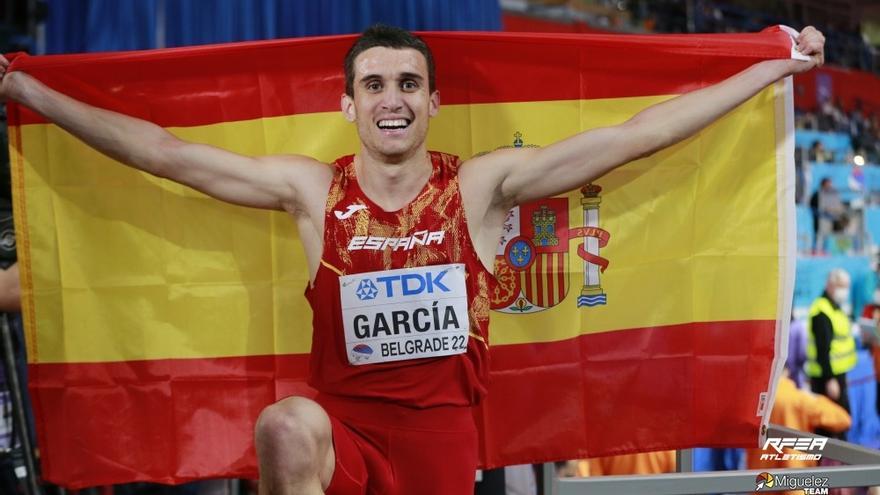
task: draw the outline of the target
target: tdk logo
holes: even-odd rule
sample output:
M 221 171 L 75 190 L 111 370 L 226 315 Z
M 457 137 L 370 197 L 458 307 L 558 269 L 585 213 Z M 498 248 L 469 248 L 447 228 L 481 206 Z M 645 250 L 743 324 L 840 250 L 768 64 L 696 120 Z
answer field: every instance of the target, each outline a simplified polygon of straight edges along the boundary
M 369 279 L 361 280 L 355 293 L 357 297 L 361 300 L 370 300 L 375 298 L 378 292 L 378 289 L 374 283 Z
M 449 269 L 437 273 L 407 274 L 375 277 L 375 283 L 370 279 L 361 280 L 356 291 L 357 297 L 361 300 L 374 299 L 379 291 L 384 289 L 384 296 L 390 298 L 398 296 L 411 296 L 426 293 L 432 294 L 436 292 L 450 292 L 450 289 L 442 281 Z

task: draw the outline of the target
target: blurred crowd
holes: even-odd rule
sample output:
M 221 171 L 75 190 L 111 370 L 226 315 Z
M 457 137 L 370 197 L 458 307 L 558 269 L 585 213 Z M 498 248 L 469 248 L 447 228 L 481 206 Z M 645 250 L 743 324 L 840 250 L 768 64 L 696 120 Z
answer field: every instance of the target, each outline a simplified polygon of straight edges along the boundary
M 839 101 L 829 99 L 822 104 L 817 112 L 805 111 L 796 113 L 796 128 L 800 130 L 810 130 L 847 134 L 851 141 L 851 151 L 839 161 L 852 163 L 856 156 L 862 156 L 862 163 L 880 163 L 880 115 L 873 113 L 869 113 L 863 110 L 861 101 L 857 100 L 854 109 L 849 112 L 844 111 Z M 801 162 L 805 160 L 816 163 L 830 163 L 838 161 L 834 154 L 824 149 L 821 141 L 814 141 L 804 157 L 801 149 L 797 150 L 796 159 Z
M 878 252 L 877 239 L 872 239 L 869 227 L 865 213 L 866 209 L 880 206 L 880 189 L 869 178 L 880 176 L 880 115 L 863 111 L 861 103 L 857 101 L 852 111 L 846 113 L 840 104 L 828 99 L 815 111 L 796 111 L 795 123 L 798 134 L 825 135 L 847 144 L 830 151 L 821 138 L 813 139 L 795 147 L 796 187 L 795 196 L 797 204 L 809 208 L 813 234 L 809 243 L 799 243 L 800 255 L 857 254 L 874 255 Z
M 684 1 L 676 0 L 502 0 L 501 5 L 506 8 L 521 11 L 547 19 L 585 24 L 587 30 L 601 30 L 635 32 L 680 33 L 714 33 L 757 32 L 769 26 L 780 24 L 794 26 L 814 25 L 826 35 L 826 58 L 836 65 L 871 72 L 880 71 L 879 53 L 859 31 L 860 17 L 842 9 L 835 13 L 832 9 L 813 9 L 798 2 L 763 2 L 703 0 Z

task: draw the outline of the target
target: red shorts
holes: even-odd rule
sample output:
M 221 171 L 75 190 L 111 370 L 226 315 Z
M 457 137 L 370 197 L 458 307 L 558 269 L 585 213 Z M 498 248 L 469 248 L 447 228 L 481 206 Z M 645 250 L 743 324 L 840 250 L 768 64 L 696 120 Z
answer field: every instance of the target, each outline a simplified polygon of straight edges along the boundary
M 477 463 L 477 434 L 471 407 L 448 406 L 426 409 L 415 409 L 377 401 L 346 399 L 320 394 L 315 400 L 330 414 L 336 462 L 334 474 L 326 493 L 330 495 L 409 495 L 452 495 L 473 493 Z

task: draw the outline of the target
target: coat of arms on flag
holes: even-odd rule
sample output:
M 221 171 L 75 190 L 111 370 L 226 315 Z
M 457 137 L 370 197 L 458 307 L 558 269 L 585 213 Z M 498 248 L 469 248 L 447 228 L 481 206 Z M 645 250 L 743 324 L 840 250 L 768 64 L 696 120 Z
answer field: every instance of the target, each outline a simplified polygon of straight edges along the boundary
M 502 236 L 496 255 L 496 273 L 499 283 L 491 308 L 506 313 L 528 313 L 541 311 L 555 306 L 565 298 L 570 287 L 568 244 L 569 227 L 568 218 L 568 198 L 562 197 L 544 199 L 527 203 L 510 210 L 503 228 Z
M 496 254 L 495 272 L 498 283 L 491 301 L 491 308 L 500 312 L 518 314 L 539 312 L 557 305 L 567 296 L 570 284 L 569 240 L 583 238 L 583 243 L 577 247 L 578 256 L 583 260 L 584 281 L 577 303 L 577 307 L 607 305 L 607 297 L 600 284 L 600 275 L 610 263 L 599 255 L 599 250 L 607 244 L 611 234 L 599 227 L 600 186 L 591 183 L 580 188 L 583 226 L 570 228 L 569 217 L 569 197 L 553 197 L 530 202 L 513 208 L 508 212 Z M 533 144 L 525 145 L 520 132 L 515 132 L 513 145 L 499 148 L 538 147 Z

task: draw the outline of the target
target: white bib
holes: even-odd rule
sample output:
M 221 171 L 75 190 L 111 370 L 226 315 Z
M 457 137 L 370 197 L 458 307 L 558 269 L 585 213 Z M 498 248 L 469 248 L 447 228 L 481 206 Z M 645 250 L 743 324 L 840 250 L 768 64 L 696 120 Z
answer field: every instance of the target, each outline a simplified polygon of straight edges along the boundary
M 362 273 L 340 277 L 340 294 L 347 355 L 350 364 L 358 365 L 459 354 L 466 352 L 469 332 L 468 307 L 464 264 L 439 265 Z

